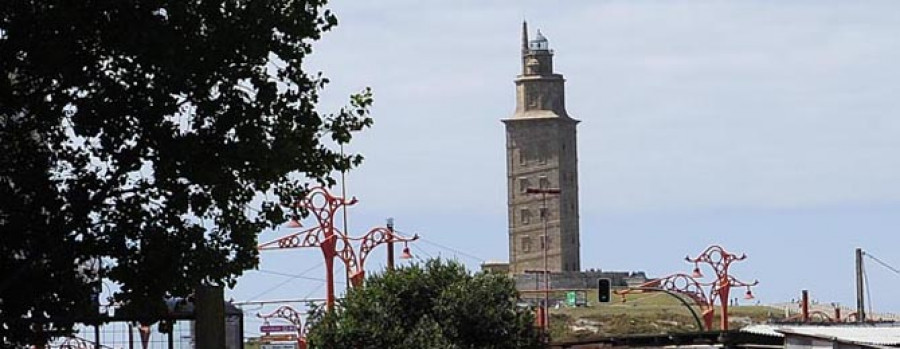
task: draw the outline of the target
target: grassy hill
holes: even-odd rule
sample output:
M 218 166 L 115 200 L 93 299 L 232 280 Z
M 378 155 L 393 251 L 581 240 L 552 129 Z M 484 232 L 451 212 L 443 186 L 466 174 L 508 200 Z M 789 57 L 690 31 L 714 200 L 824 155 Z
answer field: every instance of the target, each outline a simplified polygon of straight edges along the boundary
M 674 333 L 698 331 L 696 321 L 689 310 L 678 300 L 664 293 L 648 293 L 627 295 L 623 303 L 621 296 L 614 295 L 611 303 L 598 303 L 596 291 L 587 291 L 588 307 L 561 307 L 557 309 L 551 309 L 551 334 L 555 341 L 561 341 L 613 335 Z M 780 314 L 778 309 L 765 306 L 730 306 L 729 310 L 730 318 L 730 328 L 735 329 L 749 324 L 764 322 Z M 721 309 L 717 308 L 714 326 L 718 326 Z M 700 310 L 694 305 L 693 309 L 699 314 Z M 555 295 L 560 299 L 565 298 L 561 295 Z

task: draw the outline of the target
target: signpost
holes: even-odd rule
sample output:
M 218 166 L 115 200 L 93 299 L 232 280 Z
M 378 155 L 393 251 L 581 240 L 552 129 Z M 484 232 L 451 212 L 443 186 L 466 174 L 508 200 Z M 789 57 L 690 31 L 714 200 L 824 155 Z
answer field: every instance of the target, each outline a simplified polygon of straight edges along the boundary
M 574 306 L 576 305 L 577 297 L 576 292 L 572 291 L 570 291 L 566 293 L 566 304 L 569 306 Z

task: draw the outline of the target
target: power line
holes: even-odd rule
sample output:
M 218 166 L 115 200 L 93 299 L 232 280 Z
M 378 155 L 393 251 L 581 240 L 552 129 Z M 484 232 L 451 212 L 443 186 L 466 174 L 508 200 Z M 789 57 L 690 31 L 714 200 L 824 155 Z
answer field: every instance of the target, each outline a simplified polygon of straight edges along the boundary
M 305 270 L 298 275 L 294 275 L 282 282 L 254 296 L 248 299 L 258 299 L 263 296 L 291 282 L 309 272 L 317 268 L 324 263 L 320 263 Z
M 458 254 L 476 261 L 482 262 L 486 260 L 483 258 L 466 253 L 454 248 L 445 245 L 430 241 L 421 237 L 420 236 L 419 240 L 427 244 Z
M 894 273 L 898 275 L 900 275 L 900 269 L 898 269 L 882 261 L 868 252 L 865 252 L 864 255 L 868 257 Z
M 413 247 L 417 249 L 419 251 L 427 256 L 428 256 L 429 259 L 433 259 L 433 256 L 423 249 L 415 244 L 413 244 Z M 417 255 L 414 256 L 414 257 L 421 262 L 425 262 L 422 258 Z
M 258 272 L 268 274 L 280 276 L 288 277 L 296 279 L 303 279 L 307 280 L 325 282 L 326 280 L 322 278 L 308 277 L 304 276 L 301 274 L 292 274 L 274 271 L 259 269 Z M 343 284 L 345 282 L 337 280 L 334 282 Z

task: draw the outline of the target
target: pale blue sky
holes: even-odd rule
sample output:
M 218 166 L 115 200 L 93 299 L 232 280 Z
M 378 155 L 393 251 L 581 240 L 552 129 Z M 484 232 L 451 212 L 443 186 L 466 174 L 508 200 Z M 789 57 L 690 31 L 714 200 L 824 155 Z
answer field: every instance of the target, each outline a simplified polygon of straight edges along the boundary
M 466 253 L 455 256 L 475 270 L 480 260 L 507 259 L 504 130 L 500 120 L 513 112 L 522 19 L 527 19 L 532 30 L 540 28 L 555 51 L 555 69 L 567 77 L 567 110 L 581 121 L 578 132 L 581 208 L 582 267 L 615 270 L 643 270 L 655 276 L 691 270 L 681 259 L 717 242 L 750 258 L 733 268 L 740 277 L 761 281 L 755 292 L 763 302 L 788 301 L 806 287 L 819 301 L 853 304 L 853 249 L 860 246 L 885 261 L 899 266 L 900 180 L 900 67 L 900 3 L 893 1 L 496 1 L 407 1 L 337 1 L 331 4 L 341 24 L 316 44 L 307 69 L 323 71 L 332 81 L 324 95 L 323 111 L 340 106 L 349 94 L 370 85 L 375 92 L 374 125 L 348 147 L 367 156 L 362 167 L 348 175 L 348 191 L 361 201 L 350 213 L 351 226 L 357 234 L 394 216 L 400 231 L 420 233 L 426 240 L 412 250 L 421 256 L 455 257 L 449 247 Z M 272 290 L 287 277 L 250 271 L 230 294 L 237 300 L 312 297 L 324 295 L 320 281 L 296 279 Z M 322 278 L 321 253 L 313 249 L 262 253 L 262 270 Z M 870 281 L 875 308 L 900 312 L 900 300 L 893 299 L 900 277 L 870 263 Z M 370 269 L 382 268 L 383 250 L 369 262 Z M 284 231 L 263 233 L 261 242 L 288 233 Z

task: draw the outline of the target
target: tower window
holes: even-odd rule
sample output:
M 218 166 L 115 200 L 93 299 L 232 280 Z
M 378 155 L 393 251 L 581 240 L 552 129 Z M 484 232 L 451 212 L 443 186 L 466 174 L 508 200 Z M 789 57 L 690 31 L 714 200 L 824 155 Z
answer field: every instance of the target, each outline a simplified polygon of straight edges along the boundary
M 518 178 L 519 184 L 519 192 L 523 194 L 526 193 L 526 192 L 530 185 L 530 182 L 527 177 L 520 177 Z
M 539 179 L 539 187 L 545 189 L 550 188 L 550 182 L 547 176 L 540 176 Z
M 521 248 L 522 252 L 530 252 L 532 249 L 532 242 L 530 237 L 528 236 L 523 236 L 521 239 Z
M 547 157 L 550 157 L 549 153 L 551 150 L 550 146 L 550 142 L 546 141 L 543 141 L 539 143 L 539 147 L 541 150 L 540 154 L 537 159 L 539 164 L 543 165 L 547 163 Z
M 521 209 L 520 212 L 520 220 L 523 225 L 525 225 L 530 224 L 531 220 L 531 212 L 527 209 Z

